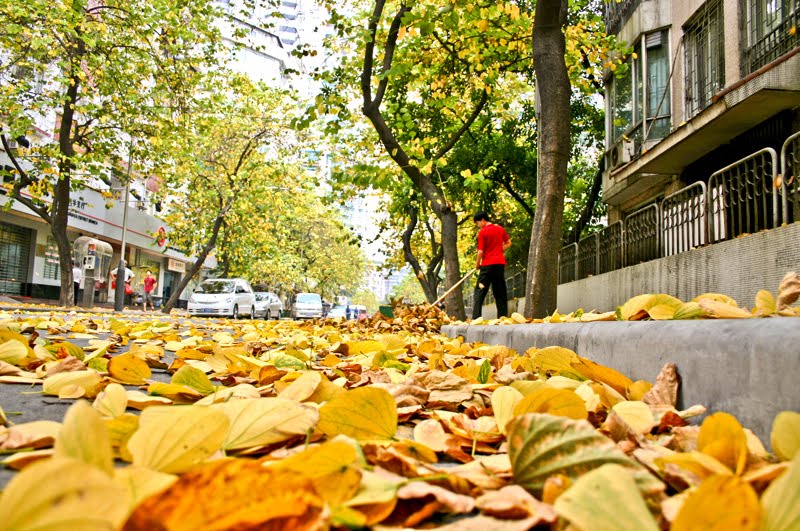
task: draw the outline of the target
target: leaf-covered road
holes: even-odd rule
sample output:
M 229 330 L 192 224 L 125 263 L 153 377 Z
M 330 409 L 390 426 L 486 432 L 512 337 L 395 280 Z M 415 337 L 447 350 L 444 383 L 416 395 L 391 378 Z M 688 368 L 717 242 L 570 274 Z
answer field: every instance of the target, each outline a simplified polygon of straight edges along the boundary
M 561 518 L 585 529 L 611 527 L 688 529 L 699 522 L 726 521 L 730 529 L 785 528 L 800 517 L 799 413 L 786 411 L 776 418 L 771 453 L 733 417 L 719 411 L 693 427 L 687 420 L 706 411 L 701 405 L 678 412 L 676 367 L 667 364 L 654 382 L 637 381 L 558 346 L 518 353 L 506 347 L 464 343 L 437 333 L 445 317 L 430 307 L 398 308 L 394 320 L 376 316 L 369 322 L 228 321 L 173 318 L 135 321 L 117 316 L 55 314 L 32 316 L 0 314 L 0 404 L 10 425 L 0 431 L 6 466 L 23 469 L 6 486 L 0 501 L 0 514 L 9 530 L 51 524 L 67 528 L 182 529 L 275 528 L 309 529 L 387 526 L 527 529 L 535 525 L 556 526 Z M 646 303 L 633 302 L 621 311 L 636 315 L 648 311 Z M 31 389 L 45 394 L 18 395 Z

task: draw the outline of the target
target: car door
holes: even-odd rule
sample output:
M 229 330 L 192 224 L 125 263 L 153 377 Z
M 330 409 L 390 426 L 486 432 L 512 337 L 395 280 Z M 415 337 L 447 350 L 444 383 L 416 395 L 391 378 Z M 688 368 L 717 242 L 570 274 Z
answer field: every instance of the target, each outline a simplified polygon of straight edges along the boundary
M 280 316 L 283 309 L 282 304 L 278 296 L 274 294 L 270 294 L 271 302 L 270 300 L 271 313 L 276 316 Z

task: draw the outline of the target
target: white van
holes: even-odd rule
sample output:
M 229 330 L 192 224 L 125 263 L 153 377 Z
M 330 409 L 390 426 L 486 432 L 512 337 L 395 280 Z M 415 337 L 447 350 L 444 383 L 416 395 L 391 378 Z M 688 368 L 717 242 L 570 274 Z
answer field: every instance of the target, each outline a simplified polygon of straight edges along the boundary
M 298 293 L 294 299 L 291 310 L 291 318 L 296 319 L 322 318 L 323 314 L 323 310 L 322 299 L 320 295 L 315 293 Z

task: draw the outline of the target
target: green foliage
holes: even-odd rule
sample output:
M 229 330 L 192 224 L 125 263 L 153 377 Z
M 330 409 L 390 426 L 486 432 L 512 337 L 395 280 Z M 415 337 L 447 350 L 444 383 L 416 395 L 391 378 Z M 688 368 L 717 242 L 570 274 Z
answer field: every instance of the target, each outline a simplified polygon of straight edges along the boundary
M 331 21 L 339 33 L 328 42 L 331 49 L 344 54 L 341 66 L 318 73 L 324 87 L 306 118 L 325 117 L 322 128 L 348 150 L 335 177 L 335 191 L 369 187 L 386 192 L 390 198 L 389 219 L 382 232 L 395 250 L 393 264 L 399 266 L 405 261 L 400 244 L 410 208 L 420 208 L 420 219 L 431 219 L 431 226 L 438 226 L 429 206 L 425 210 L 419 184 L 406 180 L 399 169 L 387 169 L 388 158 L 398 154 L 383 152 L 375 141 L 375 131 L 356 113 L 352 102 L 364 87 L 358 75 L 363 65 L 365 47 L 376 46 L 375 64 L 384 65 L 369 82 L 368 90 L 378 101 L 383 119 L 414 167 L 429 179 L 462 220 L 478 209 L 489 211 L 508 229 L 516 245 L 510 250 L 514 263 L 525 264 L 536 195 L 536 146 L 537 138 L 532 69 L 532 8 L 525 3 L 505 4 L 458 1 L 444 8 L 438 3 L 387 3 L 373 40 L 367 29 L 373 2 L 329 2 L 332 11 Z M 571 230 L 586 201 L 594 176 L 593 166 L 603 140 L 603 109 L 594 93 L 601 89 L 602 70 L 617 43 L 602 30 L 602 1 L 585 0 L 571 3 L 566 59 L 573 85 L 573 167 L 568 185 L 569 209 L 565 231 Z M 434 241 L 421 221 L 413 238 L 413 251 L 422 264 L 430 263 Z M 405 5 L 395 49 L 385 48 L 392 18 Z M 464 136 L 456 136 L 483 96 L 487 99 L 482 111 Z M 461 231 L 461 261 L 474 247 L 472 231 Z
M 411 271 L 402 278 L 400 283 L 395 286 L 389 296 L 393 299 L 398 299 L 405 303 L 414 304 L 421 304 L 427 301 L 418 280 Z
M 337 294 L 341 286 L 354 287 L 363 278 L 364 258 L 350 234 L 340 223 L 336 212 L 323 205 L 313 189 L 312 178 L 301 169 L 302 161 L 295 155 L 305 140 L 292 132 L 291 120 L 298 113 L 291 94 L 254 83 L 241 76 L 232 76 L 227 84 L 207 93 L 203 101 L 204 109 L 187 122 L 186 132 L 173 143 L 174 157 L 167 176 L 171 189 L 183 191 L 170 196 L 168 221 L 173 228 L 172 243 L 195 257 L 213 251 L 222 276 L 243 276 L 256 283 L 288 291 L 317 291 L 327 294 Z

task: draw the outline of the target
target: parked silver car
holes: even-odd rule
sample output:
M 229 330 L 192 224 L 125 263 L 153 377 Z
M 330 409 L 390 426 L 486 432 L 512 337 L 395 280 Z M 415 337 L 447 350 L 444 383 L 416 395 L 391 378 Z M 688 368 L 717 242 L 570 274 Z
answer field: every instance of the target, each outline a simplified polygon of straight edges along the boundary
M 255 314 L 256 299 L 252 288 L 246 280 L 239 278 L 231 279 L 206 279 L 195 289 L 188 302 L 187 309 L 190 315 L 213 316 L 230 316 L 236 320 L 243 314 L 253 318 Z
M 284 307 L 282 302 L 276 294 L 271 292 L 255 292 L 256 304 L 256 312 L 255 314 L 257 318 L 272 319 L 281 317 Z

